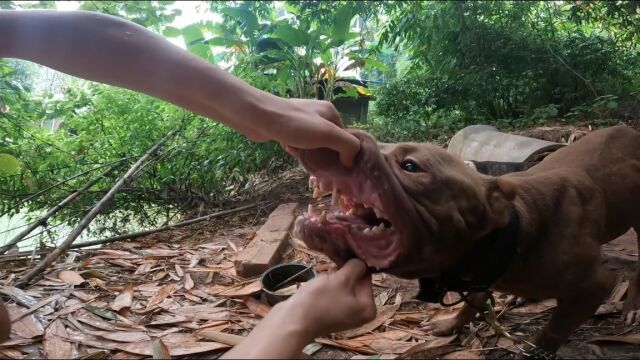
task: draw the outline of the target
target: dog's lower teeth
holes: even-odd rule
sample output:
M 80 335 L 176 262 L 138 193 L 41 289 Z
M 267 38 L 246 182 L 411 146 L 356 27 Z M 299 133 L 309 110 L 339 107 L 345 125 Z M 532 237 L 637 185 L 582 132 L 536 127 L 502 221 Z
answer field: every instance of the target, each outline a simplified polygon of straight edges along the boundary
M 321 195 L 321 191 L 319 187 L 315 187 L 317 188 L 314 188 L 313 197 L 315 199 L 319 198 Z
M 353 216 L 355 212 L 354 208 L 352 208 L 348 210 L 346 214 L 350 216 Z
M 372 232 L 377 234 L 381 233 L 384 229 L 384 225 L 380 226 L 376 226 L 372 228 Z
M 371 228 L 366 228 L 363 230 L 363 234 L 367 234 L 367 235 L 371 233 L 372 232 Z
M 324 224 L 327 222 L 327 215 L 326 211 L 323 210 L 319 217 L 321 223 Z

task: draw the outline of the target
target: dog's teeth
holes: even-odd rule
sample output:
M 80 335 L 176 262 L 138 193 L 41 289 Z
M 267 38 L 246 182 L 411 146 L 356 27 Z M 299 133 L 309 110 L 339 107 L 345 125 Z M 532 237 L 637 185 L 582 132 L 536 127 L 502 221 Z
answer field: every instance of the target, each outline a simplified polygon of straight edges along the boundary
M 309 188 L 315 188 L 317 185 L 317 177 L 312 175 L 311 175 L 308 180 Z
M 372 232 L 376 234 L 379 234 L 385 229 L 378 226 L 374 226 L 372 229 Z
M 314 189 L 313 196 L 314 199 L 318 199 L 321 195 L 321 191 L 319 187 L 315 187 Z
M 334 206 L 335 206 L 338 204 L 339 200 L 339 196 L 340 196 L 337 189 L 334 187 L 332 191 L 331 205 Z
M 313 204 L 309 204 L 308 207 L 308 211 L 307 211 L 309 215 L 315 215 L 316 213 L 316 209 L 314 205 Z
M 368 227 L 363 230 L 363 234 L 369 235 L 369 233 L 370 235 L 372 231 L 371 228 Z
M 320 217 L 320 221 L 323 225 L 324 224 L 327 222 L 327 215 L 326 211 L 323 210 L 322 213 L 321 212 L 319 219 Z
M 376 216 L 377 217 L 379 218 L 383 218 L 384 217 L 382 211 L 376 208 L 373 208 L 374 212 Z
M 348 210 L 346 214 L 350 216 L 353 216 L 355 212 L 355 210 L 356 209 L 352 208 Z

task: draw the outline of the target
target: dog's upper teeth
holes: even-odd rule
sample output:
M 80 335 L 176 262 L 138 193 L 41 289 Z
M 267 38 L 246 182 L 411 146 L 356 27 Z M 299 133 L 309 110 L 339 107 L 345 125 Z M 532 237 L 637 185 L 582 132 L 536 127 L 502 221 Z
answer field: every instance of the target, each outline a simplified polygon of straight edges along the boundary
M 369 235 L 370 233 L 371 235 L 372 229 L 368 227 L 363 230 L 363 234 Z
M 355 214 L 355 210 L 356 209 L 352 208 L 348 210 L 346 214 L 350 216 L 354 215 Z
M 374 207 L 373 209 L 376 216 L 376 217 L 381 218 L 385 217 L 383 216 L 383 212 L 377 208 Z
M 309 204 L 308 207 L 308 214 L 311 215 L 315 215 L 317 213 L 317 209 L 316 208 L 313 204 Z
M 375 226 L 372 228 L 372 232 L 376 234 L 380 234 L 384 229 L 384 226 L 380 227 L 381 226 Z
M 319 217 L 320 218 L 320 222 L 323 224 L 325 224 L 327 221 L 327 215 L 326 211 L 323 210 Z

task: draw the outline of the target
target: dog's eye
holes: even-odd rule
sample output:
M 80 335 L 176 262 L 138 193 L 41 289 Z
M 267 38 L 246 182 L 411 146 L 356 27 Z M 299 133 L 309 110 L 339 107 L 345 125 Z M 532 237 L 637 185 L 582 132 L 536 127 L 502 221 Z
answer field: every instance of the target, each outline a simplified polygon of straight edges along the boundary
M 413 161 L 411 160 L 405 160 L 401 163 L 401 167 L 404 171 L 411 172 L 417 172 L 419 169 L 418 165 Z

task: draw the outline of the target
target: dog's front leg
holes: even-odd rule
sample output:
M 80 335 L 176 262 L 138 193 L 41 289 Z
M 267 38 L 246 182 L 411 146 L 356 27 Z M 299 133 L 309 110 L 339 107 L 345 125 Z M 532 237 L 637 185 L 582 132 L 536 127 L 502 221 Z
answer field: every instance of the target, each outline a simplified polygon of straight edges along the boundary
M 609 294 L 615 283 L 616 278 L 614 274 L 600 264 L 594 265 L 593 275 L 589 276 L 575 276 L 574 279 L 580 279 L 581 283 L 577 287 L 569 289 L 567 293 L 557 298 L 558 305 L 547 325 L 538 333 L 534 341 L 534 344 L 550 352 L 555 353 L 558 349 L 568 338 L 573 331 L 592 316 L 602 302 Z
M 481 292 L 477 293 L 472 293 L 468 296 L 468 300 L 472 305 L 465 303 L 461 310 L 457 314 L 452 317 L 429 322 L 426 327 L 426 330 L 437 336 L 442 336 L 449 335 L 458 331 L 465 325 L 473 321 L 478 313 L 478 309 L 484 308 L 489 298 L 489 294 L 486 292 Z

